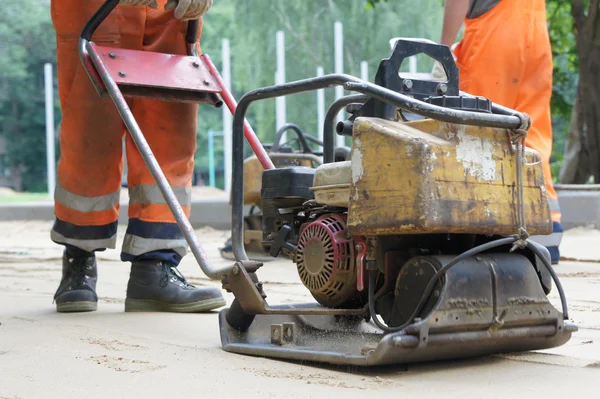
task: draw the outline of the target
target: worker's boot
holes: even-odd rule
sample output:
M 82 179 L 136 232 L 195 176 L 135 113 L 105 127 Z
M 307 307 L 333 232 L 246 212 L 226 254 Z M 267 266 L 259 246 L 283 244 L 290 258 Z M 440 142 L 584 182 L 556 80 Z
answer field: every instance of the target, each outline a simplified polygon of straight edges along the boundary
M 234 255 L 233 254 L 231 237 L 225 243 L 223 247 L 219 249 L 221 256 L 225 259 L 232 260 L 236 260 Z
M 58 312 L 78 312 L 93 311 L 97 310 L 97 304 L 98 298 L 95 290 L 97 279 L 97 272 L 96 259 L 93 253 L 85 253 L 82 251 L 75 256 L 66 249 L 63 254 L 63 270 L 61 282 L 55 294 L 54 299 L 56 306 Z
M 188 284 L 186 280 L 174 266 L 162 261 L 154 260 L 143 260 L 132 263 L 125 304 L 125 312 L 141 311 L 146 312 L 156 311 L 190 313 L 203 312 L 224 306 L 226 303 L 219 288 L 206 287 L 198 288 Z

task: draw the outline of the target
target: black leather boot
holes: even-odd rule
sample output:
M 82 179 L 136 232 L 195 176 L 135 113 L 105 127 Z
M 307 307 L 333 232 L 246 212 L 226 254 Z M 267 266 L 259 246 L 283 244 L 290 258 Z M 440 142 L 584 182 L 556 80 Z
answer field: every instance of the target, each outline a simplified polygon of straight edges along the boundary
M 97 303 L 98 299 L 96 294 L 97 270 L 96 259 L 94 255 L 73 257 L 65 250 L 63 254 L 63 270 L 61 282 L 55 294 L 54 299 L 56 306 L 58 312 L 78 312 L 93 311 L 97 310 Z
M 226 303 L 221 292 L 218 288 L 206 287 L 198 288 L 188 284 L 186 280 L 175 267 L 165 262 L 144 260 L 146 261 L 136 261 L 132 263 L 125 304 L 125 312 L 132 312 L 136 311 L 147 312 L 157 311 L 168 312 L 195 313 L 209 311 L 224 306 Z

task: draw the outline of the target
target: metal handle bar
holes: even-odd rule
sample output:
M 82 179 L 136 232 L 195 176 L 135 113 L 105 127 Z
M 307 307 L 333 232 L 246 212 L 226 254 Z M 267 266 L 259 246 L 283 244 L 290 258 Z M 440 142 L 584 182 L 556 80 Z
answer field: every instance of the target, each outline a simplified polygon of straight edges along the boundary
M 197 37 L 199 28 L 199 20 L 189 20 L 186 35 L 186 40 L 187 44 L 190 44 L 195 45 L 197 41 Z
M 330 163 L 334 161 L 334 140 L 335 120 L 339 112 L 348 105 L 354 103 L 365 103 L 370 97 L 362 94 L 356 94 L 342 97 L 332 103 L 329 108 L 324 119 L 323 134 L 323 163 Z
M 120 0 L 107 0 L 90 19 L 85 26 L 81 34 L 81 38 L 90 41 L 93 34 L 99 26 L 118 5 Z
M 312 151 L 307 143 L 306 138 L 304 134 L 298 125 L 290 123 L 285 123 L 276 133 L 274 143 L 272 147 L 271 152 L 276 152 L 279 148 L 282 137 L 284 132 L 288 130 L 293 130 L 296 134 L 298 138 L 304 153 L 310 154 Z
M 512 115 L 500 114 L 490 114 L 447 108 L 433 105 L 367 82 L 357 82 L 349 81 L 344 84 L 344 88 L 351 91 L 361 92 L 379 100 L 421 116 L 430 118 L 445 122 L 467 125 L 473 125 L 509 129 L 518 129 L 528 125 L 529 117 L 514 110 Z
M 105 87 L 101 89 L 108 92 L 124 122 L 133 140 L 165 199 L 196 260 L 204 273 L 211 279 L 219 279 L 223 275 L 227 273 L 231 266 L 223 267 L 216 267 L 210 263 L 206 254 L 199 243 L 192 226 L 174 193 L 166 177 L 154 155 L 132 113 L 123 95 L 118 86 L 105 69 L 96 70 L 93 64 L 93 60 L 97 63 L 101 63 L 98 53 L 88 51 L 92 34 L 118 4 L 120 0 L 107 0 L 85 26 L 79 41 L 79 54 L 85 68 L 93 82 L 97 81 L 102 83 Z M 195 42 L 198 26 L 197 21 L 188 24 L 188 34 L 186 38 L 193 37 Z M 195 48 L 195 43 L 190 45 Z
M 245 116 L 251 103 L 256 101 L 325 88 L 344 85 L 346 89 L 363 93 L 397 107 L 408 110 L 416 114 L 452 123 L 514 129 L 522 128 L 524 122 L 528 121 L 528 117 L 515 111 L 514 115 L 496 115 L 463 111 L 445 108 L 429 104 L 364 81 L 349 75 L 339 74 L 331 74 L 325 76 L 290 82 L 285 84 L 256 89 L 247 93 L 240 99 L 233 120 L 232 154 L 233 160 L 232 183 L 232 247 L 235 258 L 239 261 L 248 260 L 243 243 L 244 218 L 243 211 L 244 196 L 243 191 L 243 133 Z
M 85 40 L 90 41 L 94 33 L 99 26 L 117 6 L 121 0 L 107 0 L 98 10 L 85 25 L 80 37 Z M 195 44 L 199 26 L 199 20 L 192 20 L 188 22 L 188 28 L 186 34 L 186 42 L 189 44 Z

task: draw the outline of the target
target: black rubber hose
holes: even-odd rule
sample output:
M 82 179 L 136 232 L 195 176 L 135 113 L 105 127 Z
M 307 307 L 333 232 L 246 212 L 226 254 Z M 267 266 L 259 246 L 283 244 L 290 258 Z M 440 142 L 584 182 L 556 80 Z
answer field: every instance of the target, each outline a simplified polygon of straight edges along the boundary
M 412 321 L 422 310 L 431 293 L 441 277 L 452 267 L 467 258 L 487 250 L 504 245 L 510 245 L 519 239 L 516 237 L 509 237 L 492 241 L 473 248 L 457 256 L 437 272 L 431 279 L 424 291 L 412 315 L 409 317 L 407 322 L 399 326 L 393 327 L 386 326 L 378 320 L 375 307 L 375 302 L 374 298 L 375 292 L 375 277 L 376 271 L 370 271 L 368 293 L 369 310 L 374 323 L 381 329 L 386 332 L 397 332 L 407 327 Z M 566 298 L 561 284 L 550 263 L 536 246 L 528 242 L 528 247 L 542 260 L 549 271 L 556 285 L 560 296 L 564 319 L 568 319 L 568 312 Z
M 557 288 L 561 302 L 561 305 L 563 313 L 563 318 L 568 321 L 569 318 L 568 313 L 568 309 L 566 297 L 561 283 L 559 279 L 551 265 L 551 263 L 544 255 L 537 246 L 528 241 L 526 246 L 536 254 L 542 261 L 546 267 L 550 274 Z
M 280 128 L 276 133 L 274 143 L 271 152 L 277 152 L 279 149 L 281 140 L 284 132 L 288 130 L 293 130 L 296 134 L 301 146 L 304 153 L 312 153 L 312 151 L 306 140 L 305 136 L 301 129 L 297 124 L 287 123 Z

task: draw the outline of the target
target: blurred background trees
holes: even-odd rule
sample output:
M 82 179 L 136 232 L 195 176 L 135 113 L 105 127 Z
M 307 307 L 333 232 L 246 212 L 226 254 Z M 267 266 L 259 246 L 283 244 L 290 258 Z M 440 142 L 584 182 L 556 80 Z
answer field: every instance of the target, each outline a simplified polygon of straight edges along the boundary
M 232 89 L 236 98 L 254 88 L 273 84 L 276 67 L 276 31 L 285 31 L 286 81 L 316 76 L 316 67 L 322 66 L 326 74 L 334 72 L 333 27 L 335 21 L 343 22 L 344 33 L 344 72 L 360 77 L 360 61 L 368 61 L 371 80 L 380 61 L 390 54 L 389 40 L 394 37 L 419 37 L 438 41 L 441 29 L 443 0 L 416 1 L 412 0 L 379 1 L 375 0 L 218 0 L 205 18 L 202 48 L 219 67 L 221 63 L 221 39 L 229 39 L 231 44 Z M 16 190 L 41 191 L 46 190 L 43 63 L 48 62 L 56 63 L 55 40 L 49 9 L 49 0 L 3 0 L 3 11 L 0 15 L 0 177 L 9 175 Z M 595 175 L 595 182 L 600 182 L 600 125 L 600 88 L 597 64 L 600 60 L 597 28 L 598 0 L 547 0 L 550 35 L 554 54 L 554 94 L 552 100 L 554 135 L 553 170 L 555 179 L 565 182 L 587 182 Z M 287 121 L 298 124 L 309 134 L 317 135 L 316 93 L 306 93 L 287 98 Z M 222 131 L 221 111 L 204 106 L 199 111 L 197 170 L 205 180 L 208 163 L 208 131 Z M 250 108 L 249 119 L 262 140 L 270 142 L 275 134 L 275 100 L 258 102 Z M 222 138 L 216 137 L 215 142 L 215 164 L 222 165 Z M 428 72 L 432 68 L 430 60 L 419 60 L 419 72 Z M 333 89 L 326 89 L 326 105 L 335 99 Z M 56 119 L 59 126 L 60 112 L 56 93 Z M 217 174 L 217 186 L 222 185 L 222 177 Z M 570 155 L 565 162 L 565 147 Z

